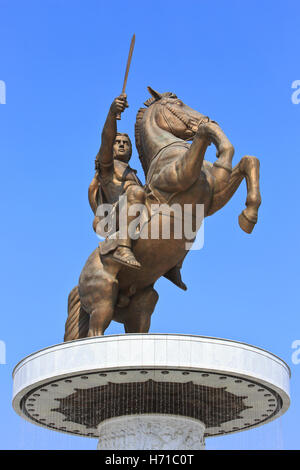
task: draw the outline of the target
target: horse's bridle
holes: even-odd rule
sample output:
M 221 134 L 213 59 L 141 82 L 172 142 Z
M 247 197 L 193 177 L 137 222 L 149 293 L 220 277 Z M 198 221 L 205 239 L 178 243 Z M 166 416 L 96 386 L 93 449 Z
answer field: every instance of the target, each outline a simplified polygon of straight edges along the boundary
M 182 113 L 175 111 L 169 103 L 162 104 L 160 103 L 163 108 L 162 113 L 167 125 L 168 125 L 171 134 L 175 135 L 174 130 L 166 115 L 165 111 L 165 107 L 186 126 L 186 128 L 195 134 L 196 133 L 195 126 L 191 125 L 191 120 L 184 117 Z M 210 120 L 208 116 L 204 116 L 197 125 L 197 129 L 203 122 L 209 122 Z M 187 139 L 184 140 L 191 140 L 192 136 Z
M 192 128 L 190 124 L 190 120 L 185 119 L 182 115 L 183 114 L 178 113 L 167 103 L 163 104 L 159 103 L 163 108 L 162 111 L 163 117 L 165 121 L 169 128 L 170 132 L 174 137 L 176 135 L 175 134 L 171 124 L 170 123 L 166 115 L 164 106 L 183 123 L 184 123 L 187 128 L 192 131 L 194 135 L 184 140 L 181 139 L 167 144 L 163 147 L 150 159 L 151 163 L 155 160 L 162 151 L 169 147 L 173 145 L 179 145 L 186 146 L 186 145 L 188 141 L 192 140 L 196 133 L 196 131 Z M 200 121 L 197 127 L 198 127 L 205 122 L 209 122 L 210 120 L 211 119 L 207 116 L 203 116 L 203 117 Z

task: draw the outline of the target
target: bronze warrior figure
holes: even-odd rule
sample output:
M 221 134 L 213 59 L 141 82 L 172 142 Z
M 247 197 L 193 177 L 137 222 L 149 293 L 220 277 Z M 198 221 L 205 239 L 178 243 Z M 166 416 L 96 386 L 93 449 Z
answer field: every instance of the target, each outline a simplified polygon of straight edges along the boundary
M 89 189 L 89 199 L 92 210 L 97 214 L 97 208 L 104 202 L 113 204 L 116 209 L 121 195 L 126 194 L 128 210 L 131 204 L 143 204 L 145 200 L 145 193 L 140 182 L 135 174 L 135 170 L 131 169 L 128 164 L 132 153 L 132 146 L 129 136 L 126 134 L 117 133 L 116 117 L 128 107 L 126 94 L 123 94 L 114 100 L 111 106 L 103 129 L 101 145 L 95 161 L 96 173 Z M 136 259 L 131 249 L 131 240 L 128 234 L 128 227 L 127 230 L 127 236 L 122 239 L 119 237 L 100 244 L 101 253 L 103 256 L 111 252 L 114 260 L 133 268 L 140 268 L 140 264 Z M 99 217 L 95 216 L 93 227 L 96 232 L 99 221 Z M 127 219 L 128 225 L 131 221 L 132 217 L 128 216 Z

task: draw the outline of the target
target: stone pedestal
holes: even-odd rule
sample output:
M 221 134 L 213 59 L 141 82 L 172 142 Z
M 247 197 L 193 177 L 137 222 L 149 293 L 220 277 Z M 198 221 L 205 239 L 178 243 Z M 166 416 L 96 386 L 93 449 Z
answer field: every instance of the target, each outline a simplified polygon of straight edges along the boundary
M 123 416 L 109 419 L 101 423 L 98 428 L 99 438 L 97 449 L 101 450 L 205 450 L 204 434 L 205 430 L 205 426 L 201 421 L 181 416 L 157 414 L 140 414 L 142 415 Z

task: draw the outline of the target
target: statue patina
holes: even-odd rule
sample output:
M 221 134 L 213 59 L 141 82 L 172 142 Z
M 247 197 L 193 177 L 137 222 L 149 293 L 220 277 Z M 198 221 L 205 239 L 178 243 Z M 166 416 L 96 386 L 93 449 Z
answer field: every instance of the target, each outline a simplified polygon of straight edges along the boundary
M 245 178 L 247 190 L 246 207 L 239 216 L 239 225 L 247 233 L 251 233 L 256 223 L 261 199 L 259 187 L 259 160 L 253 156 L 244 156 L 236 166 L 232 168 L 234 148 L 217 122 L 185 105 L 173 92 L 160 93 L 148 87 L 151 96 L 137 114 L 135 128 L 136 145 L 145 175 L 146 182 L 144 187 L 128 164 L 131 153 L 131 144 L 128 135 L 117 133 L 116 119 L 128 107 L 126 95 L 122 93 L 112 104 L 103 130 L 101 146 L 96 159 L 96 173 L 89 189 L 89 201 L 95 215 L 94 226 L 95 231 L 99 222 L 96 209 L 105 201 L 117 204 L 116 198 L 125 193 L 129 206 L 136 202 L 144 204 L 150 215 L 152 205 L 163 204 L 167 205 L 176 204 L 182 207 L 188 203 L 192 209 L 192 217 L 196 217 L 196 205 L 203 204 L 205 218 L 223 208 Z M 81 273 L 78 285 L 70 292 L 68 300 L 68 315 L 65 331 L 65 341 L 88 337 L 103 335 L 112 320 L 123 323 L 126 333 L 145 333 L 149 332 L 151 316 L 159 298 L 153 284 L 163 275 L 185 291 L 186 287 L 181 279 L 180 268 L 188 251 L 185 237 L 177 238 L 172 230 L 168 239 L 161 236 L 154 238 L 142 236 L 143 232 L 151 234 L 151 225 L 158 221 L 160 226 L 165 216 L 160 212 L 148 218 L 141 230 L 140 236 L 133 240 L 126 237 L 102 241 L 89 257 Z M 212 142 L 216 148 L 216 161 L 212 164 L 204 159 L 207 148 Z M 170 220 L 170 226 L 175 223 Z

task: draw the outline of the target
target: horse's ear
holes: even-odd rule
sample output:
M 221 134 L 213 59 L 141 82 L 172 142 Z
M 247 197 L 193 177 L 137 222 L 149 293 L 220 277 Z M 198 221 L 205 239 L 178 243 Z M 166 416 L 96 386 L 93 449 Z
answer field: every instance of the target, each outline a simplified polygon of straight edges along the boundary
M 162 94 L 161 94 L 153 89 L 149 86 L 147 88 L 149 92 L 152 96 L 154 98 L 157 100 L 161 99 L 162 98 Z

